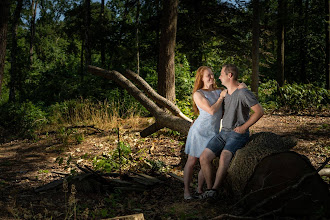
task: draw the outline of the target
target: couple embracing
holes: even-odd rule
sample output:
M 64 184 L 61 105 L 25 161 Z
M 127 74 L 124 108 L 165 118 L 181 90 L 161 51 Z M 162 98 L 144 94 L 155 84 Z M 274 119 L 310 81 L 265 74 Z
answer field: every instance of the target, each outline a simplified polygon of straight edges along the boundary
M 223 86 L 228 88 L 222 91 L 216 87 L 213 71 L 209 67 L 203 66 L 197 70 L 193 93 L 193 105 L 195 113 L 199 113 L 198 117 L 192 125 L 189 131 L 186 143 L 185 152 L 189 155 L 184 170 L 184 199 L 189 200 L 193 198 L 189 187 L 192 180 L 193 172 L 193 167 L 199 158 L 201 169 L 198 174 L 198 185 L 196 192 L 201 199 L 217 197 L 217 191 L 223 182 L 225 177 L 231 160 L 237 150 L 243 147 L 249 138 L 249 127 L 255 123 L 263 116 L 264 112 L 256 97 L 251 91 L 247 89 L 245 83 L 238 83 L 238 70 L 236 66 L 232 64 L 227 64 L 222 66 L 220 79 Z M 219 164 L 214 178 L 212 167 L 212 162 L 215 157 L 220 157 Z M 203 186 L 206 181 L 207 190 L 203 192 Z M 221 118 L 222 120 L 222 128 L 219 134 Z M 250 109 L 254 111 L 250 117 Z

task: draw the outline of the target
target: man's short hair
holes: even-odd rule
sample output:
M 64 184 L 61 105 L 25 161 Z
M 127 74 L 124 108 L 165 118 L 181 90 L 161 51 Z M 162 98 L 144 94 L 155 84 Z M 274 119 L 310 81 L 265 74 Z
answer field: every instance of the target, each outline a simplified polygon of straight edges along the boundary
M 236 80 L 237 82 L 239 73 L 238 70 L 238 68 L 233 64 L 226 64 L 221 67 L 224 68 L 224 72 L 225 72 L 227 76 L 229 74 L 227 73 L 232 73 L 233 75 L 234 80 Z

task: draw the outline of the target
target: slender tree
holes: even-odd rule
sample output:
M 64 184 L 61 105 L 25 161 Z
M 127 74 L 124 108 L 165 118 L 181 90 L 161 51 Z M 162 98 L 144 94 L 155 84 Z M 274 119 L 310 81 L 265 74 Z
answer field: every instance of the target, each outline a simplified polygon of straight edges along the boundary
M 91 48 L 90 41 L 91 41 L 90 37 L 90 33 L 91 15 L 91 9 L 90 5 L 91 1 L 89 0 L 85 0 L 85 8 L 84 6 L 85 13 L 84 20 L 85 28 L 84 32 L 85 36 L 85 71 L 87 67 L 87 66 L 91 64 Z
M 33 48 L 34 41 L 35 35 L 35 24 L 36 14 L 37 10 L 38 0 L 32 0 L 31 11 L 32 16 L 31 17 L 30 35 L 30 42 L 29 59 L 30 65 L 32 64 Z
M 300 45 L 299 52 L 300 72 L 300 81 L 304 83 L 307 83 L 307 74 L 306 67 L 307 51 L 308 45 L 307 47 L 307 42 L 306 37 L 308 34 L 308 20 L 309 18 L 308 13 L 309 1 L 307 0 L 305 2 L 305 10 L 303 10 L 304 8 L 303 1 L 299 0 L 298 9 L 300 17 L 301 16 L 303 16 L 303 19 L 300 19 L 300 30 L 299 37 Z
M 136 17 L 136 53 L 137 65 L 137 69 L 136 73 L 139 74 L 140 74 L 140 60 L 139 43 L 139 34 L 140 12 L 140 6 L 141 8 L 140 0 L 137 0 L 137 4 Z
M 330 61 L 330 24 L 330 7 L 329 0 L 325 0 L 325 10 L 326 20 L 325 24 L 326 36 L 326 57 L 325 66 L 326 84 L 326 89 L 330 90 L 330 67 L 329 69 Z
M 163 0 L 163 7 L 161 24 L 160 47 L 159 55 L 158 80 L 158 90 L 159 94 L 165 97 L 171 101 L 175 103 L 175 61 L 174 63 L 175 53 L 176 36 L 177 26 L 178 4 L 178 0 Z
M 11 75 L 9 86 L 10 87 L 9 100 L 10 101 L 12 102 L 16 100 L 16 92 L 18 88 L 18 83 L 20 75 L 20 71 L 17 62 L 18 49 L 17 44 L 17 30 L 23 5 L 23 0 L 18 0 L 17 3 L 12 22 L 12 26 L 11 30 L 12 34 L 12 39 L 11 58 L 11 62 L 10 77 Z
M 105 67 L 105 47 L 106 49 L 105 42 L 104 30 L 105 28 L 105 17 L 104 12 L 105 0 L 101 0 L 101 5 L 100 16 L 100 20 L 101 30 L 100 28 L 101 34 L 101 41 L 100 39 L 101 45 L 101 61 L 102 67 Z
M 278 18 L 277 37 L 277 61 L 278 65 L 277 80 L 278 85 L 281 87 L 284 85 L 284 81 L 285 65 L 284 60 L 285 62 L 285 22 L 286 0 L 278 0 Z
M 7 35 L 8 17 L 10 5 L 9 2 L 9 0 L 2 0 L 4 1 L 0 1 L 0 15 L 1 13 L 0 20 L 0 98 L 2 94 L 2 85 L 4 72 L 5 60 L 6 55 Z
M 259 0 L 254 0 L 252 1 L 253 7 L 253 14 L 252 35 L 252 69 L 251 84 L 251 88 L 252 92 L 254 92 L 256 96 L 258 96 L 258 92 L 259 72 L 259 45 L 260 25 L 260 9 Z

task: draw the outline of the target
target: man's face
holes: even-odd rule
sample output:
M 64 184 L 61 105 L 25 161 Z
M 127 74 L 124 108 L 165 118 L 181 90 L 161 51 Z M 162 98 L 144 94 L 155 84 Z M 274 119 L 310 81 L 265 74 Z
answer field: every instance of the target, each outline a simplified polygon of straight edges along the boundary
M 219 77 L 220 81 L 221 81 L 222 85 L 225 85 L 228 80 L 228 75 L 226 75 L 225 70 L 225 68 L 222 68 L 221 73 Z

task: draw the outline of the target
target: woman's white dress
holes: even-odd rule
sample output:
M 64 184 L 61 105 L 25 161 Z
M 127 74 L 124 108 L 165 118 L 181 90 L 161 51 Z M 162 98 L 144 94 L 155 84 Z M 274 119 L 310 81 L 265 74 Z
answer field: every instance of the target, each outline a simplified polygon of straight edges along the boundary
M 220 122 L 222 115 L 222 106 L 213 116 L 202 109 L 197 105 L 199 111 L 199 115 L 198 117 L 190 128 L 188 134 L 185 147 L 185 153 L 195 157 L 199 158 L 201 154 L 205 148 L 210 139 L 215 135 L 219 133 L 220 126 Z M 205 91 L 201 89 L 196 92 L 201 92 L 209 102 L 211 106 L 217 101 L 220 95 L 221 91 L 220 89 L 212 91 Z

